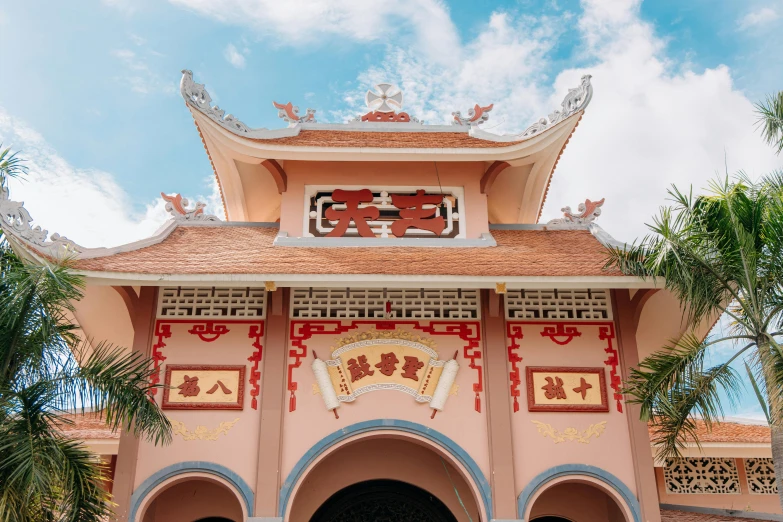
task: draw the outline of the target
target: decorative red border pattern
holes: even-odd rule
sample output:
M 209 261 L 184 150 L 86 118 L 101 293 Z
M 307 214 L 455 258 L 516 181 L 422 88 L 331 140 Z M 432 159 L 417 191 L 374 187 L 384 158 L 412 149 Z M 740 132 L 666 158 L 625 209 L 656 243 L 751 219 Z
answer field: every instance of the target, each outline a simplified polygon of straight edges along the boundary
M 608 403 L 604 368 L 598 367 L 526 367 L 528 411 L 533 412 L 608 412 L 609 408 Z M 596 374 L 599 376 L 601 400 L 601 405 L 593 404 L 589 405 L 577 404 L 560 405 L 552 404 L 537 404 L 535 401 L 535 391 L 533 381 L 533 373 L 567 373 Z
M 243 410 L 244 390 L 245 365 L 172 365 L 168 364 L 166 368 L 164 393 L 161 408 L 168 410 L 178 410 L 182 409 L 189 410 L 195 409 L 206 410 L 222 409 L 237 410 Z M 192 403 L 173 403 L 169 402 L 169 396 L 171 389 L 171 375 L 172 371 L 184 371 L 214 371 L 227 370 L 231 371 L 236 370 L 239 374 L 237 396 L 236 402 L 232 403 L 210 403 L 206 402 Z
M 213 342 L 231 330 L 225 325 L 234 324 L 240 325 L 244 324 L 249 325 L 248 337 L 253 340 L 252 346 L 255 350 L 248 360 L 253 364 L 249 373 L 249 384 L 251 388 L 250 394 L 252 398 L 251 406 L 254 410 L 258 408 L 258 397 L 260 393 L 260 373 L 259 368 L 263 351 L 262 342 L 264 334 L 264 320 L 205 320 L 183 319 L 157 319 L 154 334 L 158 341 L 152 346 L 151 353 L 154 364 L 154 371 L 149 380 L 154 385 L 160 383 L 160 367 L 167 358 L 162 354 L 161 350 L 166 347 L 165 339 L 172 338 L 171 324 L 190 324 L 194 326 L 187 332 L 198 337 L 205 342 Z M 158 389 L 152 389 L 151 393 L 154 397 Z
M 513 402 L 513 412 L 519 411 L 518 399 L 520 395 L 521 376 L 517 364 L 523 360 L 517 351 L 521 347 L 519 340 L 523 338 L 523 325 L 547 325 L 541 332 L 541 337 L 548 337 L 557 344 L 563 346 L 568 344 L 576 337 L 582 337 L 579 326 L 590 326 L 599 328 L 599 339 L 608 342 L 604 350 L 609 356 L 604 362 L 610 369 L 610 380 L 609 385 L 612 389 L 617 411 L 623 413 L 622 403 L 623 397 L 621 392 L 622 380 L 618 372 L 619 360 L 619 355 L 613 343 L 615 336 L 614 323 L 603 321 L 585 321 L 581 322 L 573 321 L 507 321 L 507 336 L 509 343 L 507 351 L 510 368 L 509 372 L 510 392 Z
M 470 361 L 469 367 L 477 372 L 477 378 L 473 385 L 473 390 L 475 394 L 475 410 L 481 413 L 481 401 L 480 394 L 483 390 L 483 370 L 481 365 L 477 363 L 482 357 L 480 346 L 481 337 L 480 330 L 480 323 L 476 321 L 459 322 L 455 321 L 434 321 L 427 325 L 422 325 L 420 321 L 354 320 L 347 324 L 340 320 L 290 320 L 290 342 L 292 347 L 289 351 L 289 359 L 294 358 L 293 362 L 289 361 L 288 368 L 289 412 L 296 411 L 296 392 L 298 388 L 298 382 L 294 380 L 294 370 L 300 367 L 303 359 L 307 358 L 307 347 L 304 343 L 314 335 L 338 335 L 355 329 L 362 325 L 372 325 L 378 330 L 395 330 L 398 326 L 412 325 L 414 329 L 419 330 L 433 336 L 444 335 L 453 335 L 457 336 L 466 343 L 463 349 L 463 357 Z

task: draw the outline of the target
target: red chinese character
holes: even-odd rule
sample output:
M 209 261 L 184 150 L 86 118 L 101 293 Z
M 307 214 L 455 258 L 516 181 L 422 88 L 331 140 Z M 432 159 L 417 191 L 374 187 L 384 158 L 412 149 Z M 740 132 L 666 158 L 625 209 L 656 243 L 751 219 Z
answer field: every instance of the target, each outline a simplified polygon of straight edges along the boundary
M 541 389 L 545 390 L 545 397 L 548 399 L 566 399 L 566 395 L 563 386 L 563 380 L 559 377 L 555 377 L 554 383 L 552 377 L 546 377 L 545 380 L 549 383 L 541 388 Z
M 220 387 L 224 394 L 228 394 L 229 395 L 233 392 L 225 386 L 222 382 L 221 380 L 218 380 L 216 384 L 205 393 L 209 394 L 213 394 L 218 388 L 218 386 Z
M 593 387 L 591 384 L 587 383 L 587 382 L 583 377 L 579 378 L 581 379 L 580 386 L 576 388 L 573 388 L 573 392 L 574 391 L 581 394 L 583 400 L 585 400 L 587 391 Z
M 356 359 L 352 359 L 348 360 L 348 369 L 351 374 L 351 381 L 354 382 L 366 376 L 370 376 L 374 374 L 374 370 L 370 370 L 370 365 L 367 361 L 366 356 L 362 355 L 358 357 L 358 364 Z
M 423 367 L 424 363 L 419 361 L 417 357 L 404 356 L 405 363 L 401 370 L 403 370 L 402 377 L 418 381 L 417 371 Z
M 359 203 L 373 203 L 373 194 L 369 189 L 365 189 L 354 191 L 350 191 L 339 189 L 335 189 L 332 194 L 332 200 L 336 203 L 345 203 L 346 209 L 342 210 L 338 210 L 331 206 L 325 210 L 324 215 L 329 221 L 338 221 L 332 231 L 327 234 L 327 237 L 342 237 L 346 232 L 352 220 L 355 224 L 359 235 L 363 237 L 376 237 L 365 220 L 374 220 L 378 218 L 380 213 L 379 209 L 374 206 L 359 207 Z
M 396 371 L 396 365 L 399 361 L 394 353 L 390 351 L 390 353 L 381 354 L 381 361 L 375 365 L 383 375 L 390 376 Z
M 438 210 L 437 207 L 427 209 L 423 208 L 425 204 L 438 205 L 443 201 L 443 195 L 425 195 L 425 190 L 419 189 L 415 195 L 392 195 L 391 197 L 393 206 L 402 209 L 399 213 L 401 219 L 392 223 L 391 228 L 392 233 L 397 237 L 402 237 L 410 227 L 431 231 L 439 237 L 445 227 L 445 219 L 441 216 L 435 217 Z
M 191 378 L 184 374 L 184 382 L 178 386 L 180 390 L 179 394 L 187 397 L 191 397 L 196 396 L 200 393 L 200 389 L 198 386 L 198 382 L 199 378 L 196 376 Z

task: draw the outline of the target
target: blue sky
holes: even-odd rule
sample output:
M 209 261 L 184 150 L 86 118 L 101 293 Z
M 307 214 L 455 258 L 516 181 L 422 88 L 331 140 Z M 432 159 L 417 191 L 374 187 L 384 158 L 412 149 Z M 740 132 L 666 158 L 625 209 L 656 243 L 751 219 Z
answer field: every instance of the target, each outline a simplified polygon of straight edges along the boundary
M 446 122 L 453 110 L 465 111 L 475 103 L 496 103 L 485 129 L 500 133 L 518 131 L 558 106 L 568 88 L 577 86 L 581 74 L 592 73 L 596 96 L 558 166 L 543 216 L 545 220 L 585 199 L 608 198 L 600 222 L 614 236 L 627 241 L 645 232 L 643 225 L 663 202 L 668 184 L 701 187 L 718 171 L 743 169 L 755 176 L 783 165 L 755 132 L 752 103 L 783 87 L 783 0 L 714 1 L 702 0 L 547 0 L 441 2 L 437 0 L 370 2 L 363 0 L 82 0 L 70 2 L 7 2 L 0 5 L 0 50 L 4 74 L 0 86 L 0 141 L 22 151 L 32 166 L 28 182 L 12 184 L 13 199 L 23 199 L 38 223 L 88 246 L 115 245 L 150 235 L 166 218 L 159 192 L 178 192 L 207 201 L 219 213 L 211 169 L 190 116 L 177 90 L 182 68 L 193 69 L 196 82 L 205 83 L 215 102 L 252 127 L 282 127 L 271 101 L 316 108 L 318 121 L 342 121 L 361 113 L 365 89 L 385 79 L 401 86 L 406 96 L 405 110 L 430 123 Z

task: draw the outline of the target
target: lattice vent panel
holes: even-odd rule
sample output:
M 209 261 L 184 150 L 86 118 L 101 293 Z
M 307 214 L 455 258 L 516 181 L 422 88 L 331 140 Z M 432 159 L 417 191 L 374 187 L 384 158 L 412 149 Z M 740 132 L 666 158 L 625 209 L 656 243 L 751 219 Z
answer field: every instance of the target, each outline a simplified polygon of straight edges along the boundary
M 266 292 L 264 288 L 186 287 L 162 287 L 159 292 L 158 317 L 172 317 L 187 318 L 202 317 L 206 318 L 219 317 L 250 318 L 265 318 Z
M 505 306 L 507 320 L 606 320 L 612 318 L 609 290 L 576 290 L 544 289 L 522 290 L 509 290 L 505 295 Z
M 745 458 L 744 464 L 747 480 L 749 490 L 751 494 L 778 494 L 778 489 L 773 462 L 771 458 Z
M 343 288 L 296 288 L 292 290 L 291 317 L 303 319 L 345 318 L 360 319 L 438 319 L 461 320 L 478 319 L 480 315 L 479 290 L 425 289 L 365 289 Z M 391 305 L 387 315 L 387 303 Z
M 708 458 L 691 458 L 667 459 L 664 471 L 664 478 L 667 492 L 674 494 L 740 494 L 740 488 L 736 460 L 729 458 Z

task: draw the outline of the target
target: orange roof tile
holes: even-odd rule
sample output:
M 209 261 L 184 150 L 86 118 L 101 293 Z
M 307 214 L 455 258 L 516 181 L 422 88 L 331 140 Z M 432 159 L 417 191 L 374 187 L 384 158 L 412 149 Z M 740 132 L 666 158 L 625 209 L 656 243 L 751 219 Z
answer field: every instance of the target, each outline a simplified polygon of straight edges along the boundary
M 73 413 L 61 415 L 60 418 L 70 421 L 70 423 L 62 423 L 59 430 L 68 437 L 79 440 L 98 439 L 119 439 L 120 435 L 119 431 L 114 432 L 107 426 L 105 418 L 98 413 L 88 412 L 84 414 L 78 413 Z
M 740 518 L 732 516 L 690 512 L 675 510 L 661 509 L 661 521 L 664 522 L 755 522 L 759 519 Z
M 717 442 L 732 443 L 760 443 L 771 444 L 771 434 L 769 426 L 765 425 L 744 424 L 733 422 L 714 423 L 710 432 L 703 421 L 697 421 L 697 436 L 700 443 L 713 443 Z M 648 426 L 650 437 L 652 439 L 654 435 L 654 430 Z
M 499 246 L 482 248 L 394 247 L 340 247 L 324 248 L 276 246 L 272 244 L 278 230 L 274 228 L 251 226 L 237 226 L 191 227 L 177 227 L 162 243 L 133 251 L 97 258 L 78 260 L 75 265 L 78 270 L 157 274 L 334 274 L 506 276 L 620 276 L 620 272 L 603 270 L 607 251 L 587 230 L 491 230 Z
M 255 140 L 274 145 L 325 147 L 395 148 L 497 148 L 513 146 L 521 141 L 505 142 L 497 142 L 472 137 L 466 132 L 392 132 L 316 130 L 301 130 L 299 135 L 272 139 Z

